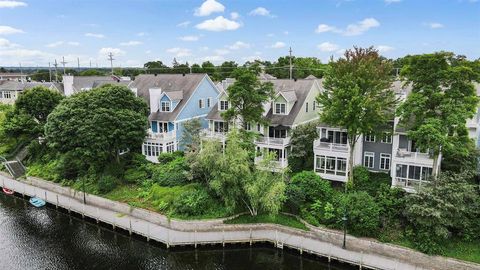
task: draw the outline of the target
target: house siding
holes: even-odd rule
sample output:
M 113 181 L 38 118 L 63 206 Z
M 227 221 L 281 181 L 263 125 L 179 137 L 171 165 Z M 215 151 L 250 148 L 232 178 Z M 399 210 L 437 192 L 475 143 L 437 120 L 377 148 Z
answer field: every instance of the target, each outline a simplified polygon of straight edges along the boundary
M 363 142 L 362 162 L 361 160 L 362 166 L 363 164 L 363 158 L 365 154 L 365 152 L 372 152 L 375 154 L 374 159 L 374 166 L 373 168 L 369 168 L 370 170 L 375 171 L 389 173 L 390 170 L 384 170 L 380 169 L 380 154 L 384 153 L 385 154 L 390 154 L 391 156 L 390 163 L 390 167 L 392 163 L 392 143 L 382 143 L 378 137 L 378 135 L 375 142 Z
M 293 125 L 297 125 L 302 123 L 308 121 L 318 118 L 320 110 L 321 109 L 317 108 L 313 111 L 313 103 L 316 99 L 316 97 L 320 94 L 320 90 L 317 85 L 318 84 L 314 84 L 312 88 L 309 92 L 302 107 L 299 112 L 293 124 Z M 307 103 L 308 103 L 309 108 L 307 113 L 305 108 Z

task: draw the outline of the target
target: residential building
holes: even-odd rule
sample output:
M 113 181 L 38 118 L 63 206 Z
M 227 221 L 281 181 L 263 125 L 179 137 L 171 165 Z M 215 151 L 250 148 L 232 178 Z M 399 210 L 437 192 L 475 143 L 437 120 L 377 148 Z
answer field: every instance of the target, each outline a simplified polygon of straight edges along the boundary
M 142 149 L 142 153 L 152 162 L 158 162 L 158 156 L 162 153 L 183 150 L 184 146 L 181 140 L 184 130 L 184 123 L 189 120 L 194 119 L 200 119 L 203 127 L 207 127 L 207 122 L 205 118 L 216 102 L 219 92 L 207 74 L 160 74 L 156 75 L 138 75 L 130 87 L 136 95 L 145 99 L 150 109 L 148 134 L 144 142 Z
M 61 84 L 48 82 L 31 82 L 23 80 L 0 80 L 0 103 L 7 104 L 13 104 L 18 97 L 21 92 L 25 90 L 30 89 L 37 86 L 43 86 L 56 91 L 63 92 L 63 88 Z
M 79 92 L 91 90 L 92 89 L 104 85 L 109 84 L 129 86 L 133 81 L 128 77 L 121 77 L 113 75 L 111 76 L 83 76 L 63 75 L 62 84 L 63 82 L 64 92 L 65 96 L 69 96 Z

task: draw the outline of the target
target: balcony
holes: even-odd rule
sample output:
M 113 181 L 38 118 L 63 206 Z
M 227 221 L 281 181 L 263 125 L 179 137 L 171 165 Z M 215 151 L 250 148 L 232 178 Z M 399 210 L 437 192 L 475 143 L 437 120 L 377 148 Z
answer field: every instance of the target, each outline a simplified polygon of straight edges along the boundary
M 315 149 L 333 152 L 343 152 L 348 153 L 349 147 L 347 144 L 341 144 L 335 143 L 323 142 L 319 139 L 314 141 L 314 149 Z
M 426 153 L 414 152 L 409 151 L 406 149 L 400 149 L 402 148 L 395 150 L 395 154 L 393 158 L 394 158 L 396 162 L 401 163 L 424 165 L 433 166 L 433 160 L 430 155 L 430 154 Z
M 288 159 L 286 158 L 280 158 L 276 160 L 274 160 L 272 161 L 271 168 L 267 168 L 272 171 L 277 172 L 284 169 L 288 167 Z M 255 164 L 257 165 L 261 164 L 263 160 L 263 156 L 258 156 L 256 157 L 255 158 Z M 268 169 L 266 168 L 260 167 L 262 168 L 260 169 Z
M 255 144 L 259 145 L 258 146 L 274 148 L 279 148 L 279 147 L 283 148 L 289 145 L 290 143 L 290 137 L 283 138 L 263 137 L 259 137 L 255 139 Z
M 208 139 L 212 139 L 222 141 L 222 142 L 226 140 L 227 134 L 227 132 L 221 132 L 212 130 L 208 128 L 206 129 L 201 130 L 200 135 L 203 138 Z
M 400 177 L 396 177 L 395 176 L 393 185 L 397 187 L 403 188 L 408 191 L 411 192 L 417 190 L 428 183 L 429 181 L 413 179 L 404 178 Z
M 172 141 L 176 139 L 176 131 L 172 131 L 164 133 L 155 133 L 150 129 L 147 130 L 147 135 L 146 137 L 148 140 L 165 142 L 168 141 Z

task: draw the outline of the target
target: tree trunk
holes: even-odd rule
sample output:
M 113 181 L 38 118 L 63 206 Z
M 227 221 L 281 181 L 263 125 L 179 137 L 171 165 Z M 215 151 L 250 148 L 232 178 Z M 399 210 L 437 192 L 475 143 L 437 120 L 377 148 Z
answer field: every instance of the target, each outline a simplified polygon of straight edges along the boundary
M 440 166 L 440 160 L 439 158 L 441 153 L 441 149 L 438 154 L 434 154 L 433 157 L 433 163 L 432 174 L 433 180 L 436 180 L 440 171 L 439 164 Z
M 349 185 L 353 185 L 354 181 L 353 176 L 354 158 L 354 152 L 356 143 L 358 139 L 358 136 L 356 135 L 349 137 L 349 144 L 350 148 L 349 150 L 348 175 L 348 180 L 347 184 Z

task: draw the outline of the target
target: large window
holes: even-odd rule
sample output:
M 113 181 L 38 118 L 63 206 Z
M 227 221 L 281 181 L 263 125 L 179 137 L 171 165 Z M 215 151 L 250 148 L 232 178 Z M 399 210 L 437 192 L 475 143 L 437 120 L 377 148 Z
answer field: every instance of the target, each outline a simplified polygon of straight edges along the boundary
M 12 97 L 11 92 L 9 91 L 4 91 L 3 94 L 3 98 L 7 99 L 11 99 Z
M 341 144 L 347 144 L 347 132 L 340 131 L 328 130 L 326 128 L 322 128 L 321 133 L 321 138 L 327 138 L 330 143 Z
M 365 142 L 375 142 L 376 139 L 374 135 L 368 134 L 369 135 L 365 135 Z
M 228 132 L 228 123 L 226 122 L 219 121 L 215 121 L 214 124 L 214 132 L 220 132 L 218 133 Z
M 170 107 L 171 102 L 169 101 L 161 101 L 161 111 L 164 112 L 170 112 L 171 106 Z
M 162 145 L 161 143 L 145 142 L 144 142 L 143 146 L 144 150 L 143 148 L 144 155 L 149 156 L 159 156 L 159 155 L 162 151 Z
M 319 155 L 320 156 L 316 156 L 316 169 L 315 167 L 316 172 L 328 174 L 344 176 L 346 175 L 347 167 L 347 162 L 345 158 L 327 156 Z
M 419 166 L 401 164 L 397 164 L 396 167 L 396 178 L 402 180 L 415 180 L 428 181 L 432 173 L 432 168 Z
M 382 143 L 386 143 L 391 144 L 392 142 L 392 135 L 390 134 L 384 134 L 381 140 Z
M 365 152 L 364 155 L 364 166 L 368 168 L 374 168 L 374 158 L 375 154 L 372 152 Z
M 161 133 L 167 133 L 168 131 L 168 122 L 158 122 L 158 132 Z
M 229 104 L 227 100 L 220 100 L 220 106 L 219 110 L 221 111 L 225 111 L 228 110 Z
M 175 146 L 173 142 L 170 142 L 166 144 L 166 152 L 171 153 L 175 151 Z
M 380 169 L 384 170 L 388 170 L 390 169 L 391 159 L 391 154 L 381 153 L 380 156 Z
M 275 103 L 275 114 L 286 114 L 286 104 L 284 103 Z

